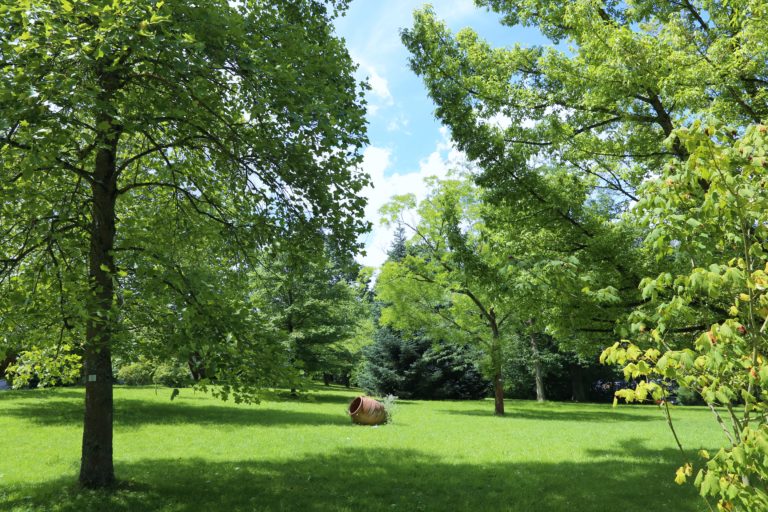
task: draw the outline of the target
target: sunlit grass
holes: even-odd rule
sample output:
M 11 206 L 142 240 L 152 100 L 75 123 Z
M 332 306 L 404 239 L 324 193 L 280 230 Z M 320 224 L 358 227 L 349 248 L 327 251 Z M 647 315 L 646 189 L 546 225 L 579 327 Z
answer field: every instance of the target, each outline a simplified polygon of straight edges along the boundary
M 506 418 L 493 417 L 491 401 L 446 402 L 400 401 L 393 424 L 379 427 L 353 426 L 344 411 L 356 392 L 340 388 L 320 389 L 297 401 L 276 395 L 259 405 L 234 405 L 185 390 L 171 403 L 168 388 L 120 388 L 116 390 L 115 461 L 120 487 L 112 494 L 79 491 L 75 485 L 81 439 L 82 389 L 67 389 L 0 393 L 0 510 L 96 511 L 101 510 L 223 511 L 256 510 L 399 510 L 626 511 L 695 511 L 707 509 L 691 486 L 676 486 L 673 473 L 683 460 L 657 407 L 640 407 L 508 401 Z M 678 432 L 693 459 L 698 448 L 714 448 L 721 440 L 706 410 L 695 408 L 675 408 Z

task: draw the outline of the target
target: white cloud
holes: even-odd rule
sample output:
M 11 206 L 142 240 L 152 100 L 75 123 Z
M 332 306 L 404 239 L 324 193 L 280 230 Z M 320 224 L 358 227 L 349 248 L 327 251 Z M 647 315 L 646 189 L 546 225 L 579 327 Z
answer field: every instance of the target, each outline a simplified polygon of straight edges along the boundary
M 498 128 L 502 130 L 506 130 L 508 128 L 512 125 L 512 119 L 500 112 L 494 115 L 485 122 L 490 125 Z
M 409 119 L 405 115 L 401 114 L 396 117 L 390 120 L 387 125 L 387 131 L 392 132 L 401 132 L 407 135 L 411 134 L 407 129 L 409 125 Z
M 371 93 L 386 104 L 391 105 L 393 102 L 393 98 L 389 88 L 389 84 L 386 78 L 382 77 L 373 66 L 367 66 L 366 69 L 368 73 L 368 82 L 371 88 Z
M 370 116 L 374 116 L 384 107 L 389 107 L 395 104 L 394 98 L 391 92 L 389 81 L 383 74 L 380 67 L 376 67 L 360 57 L 353 52 L 352 57 L 358 65 L 358 69 L 356 74 L 358 79 L 367 82 L 370 87 L 367 97 L 367 111 Z
M 367 113 L 371 116 L 375 116 L 380 109 L 380 107 L 381 106 L 369 103 L 366 105 L 367 111 Z
M 480 9 L 475 5 L 474 0 L 455 0 L 445 1 L 440 3 L 438 12 L 445 21 L 450 22 L 459 20 L 463 20 L 469 16 L 478 12 Z
M 357 258 L 360 263 L 367 266 L 380 267 L 384 262 L 393 237 L 393 228 L 385 226 L 380 222 L 379 209 L 391 200 L 392 196 L 413 193 L 419 201 L 426 197 L 428 190 L 423 180 L 430 176 L 445 178 L 449 172 L 466 162 L 466 157 L 456 149 L 447 137 L 447 130 L 440 129 L 444 138 L 436 144 L 435 150 L 420 162 L 418 170 L 411 172 L 388 172 L 392 166 L 391 149 L 369 146 L 364 153 L 363 168 L 371 176 L 372 186 L 367 188 L 362 192 L 369 199 L 365 212 L 366 218 L 374 226 L 365 241 L 367 255 Z

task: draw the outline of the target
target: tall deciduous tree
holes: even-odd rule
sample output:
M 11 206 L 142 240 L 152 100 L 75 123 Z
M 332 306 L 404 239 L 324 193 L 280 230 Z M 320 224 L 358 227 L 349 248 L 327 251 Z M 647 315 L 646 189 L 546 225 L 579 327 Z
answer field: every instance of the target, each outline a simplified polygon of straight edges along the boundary
M 224 245 L 234 265 L 254 248 L 290 232 L 316 233 L 326 229 L 338 246 L 349 251 L 365 223 L 360 220 L 364 201 L 356 195 L 368 181 L 355 170 L 365 135 L 361 94 L 352 76 L 354 66 L 341 40 L 333 35 L 330 20 L 346 7 L 344 1 L 289 0 L 269 3 L 249 0 L 235 3 L 219 0 L 191 4 L 181 0 L 142 2 L 130 0 L 31 0 L 23 2 L 0 1 L 0 232 L 2 236 L 0 278 L 25 298 L 47 292 L 62 298 L 61 316 L 72 329 L 84 332 L 82 347 L 86 378 L 85 416 L 80 481 L 86 487 L 105 487 L 114 481 L 112 450 L 112 381 L 111 352 L 120 317 L 121 294 L 131 273 L 155 274 L 149 282 L 175 289 L 202 308 L 216 304 L 215 293 L 208 293 L 205 301 L 182 286 L 194 277 L 175 265 L 174 252 L 181 244 L 169 244 L 153 230 L 160 220 L 186 219 L 185 243 L 195 245 L 200 227 L 211 252 Z M 238 343 L 232 333 L 220 332 L 216 343 Z
M 460 345 L 429 337 L 427 329 L 403 331 L 380 323 L 381 310 L 388 305 L 376 301 L 372 306 L 373 320 L 376 327 L 372 343 L 363 349 L 364 361 L 357 375 L 357 384 L 368 392 L 383 396 L 388 394 L 423 399 L 455 399 L 480 398 L 486 394 L 489 382 L 482 377 L 479 367 L 482 352 L 475 347 Z M 408 253 L 405 227 L 397 223 L 392 243 L 388 252 L 388 262 L 399 263 L 405 259 Z
M 636 286 L 646 271 L 638 267 L 638 233 L 629 226 L 617 230 L 616 218 L 638 200 L 637 187 L 669 159 L 686 160 L 689 151 L 674 136 L 669 147 L 661 144 L 677 128 L 695 118 L 715 116 L 730 124 L 741 125 L 768 117 L 768 60 L 766 56 L 765 3 L 758 0 L 727 2 L 715 0 L 658 1 L 642 0 L 633 2 L 578 0 L 572 2 L 477 0 L 478 6 L 489 7 L 502 15 L 503 24 L 535 26 L 553 43 L 547 46 L 493 48 L 469 28 L 453 35 L 428 7 L 416 12 L 413 27 L 403 32 L 403 40 L 412 55 L 411 66 L 424 80 L 440 120 L 450 127 L 453 140 L 483 170 L 477 181 L 487 187 L 496 202 L 525 200 L 529 209 L 552 226 L 561 226 L 572 247 L 581 247 L 582 274 L 609 272 L 599 290 L 612 286 L 617 292 L 612 314 L 600 316 L 609 322 L 588 329 L 607 331 L 638 302 Z M 597 223 L 585 221 L 571 201 L 564 201 L 546 178 L 553 171 L 570 175 L 592 191 L 586 197 L 603 200 L 611 215 Z M 588 260 L 600 264 L 588 271 Z
M 529 190 L 525 161 L 534 154 L 594 178 L 596 186 L 610 190 L 625 203 L 636 199 L 635 188 L 669 156 L 685 157 L 687 150 L 675 141 L 667 150 L 659 144 L 684 120 L 712 114 L 726 122 L 756 122 L 768 115 L 768 92 L 764 21 L 766 6 L 759 0 L 724 2 L 717 0 L 666 1 L 642 0 L 633 2 L 578 0 L 572 2 L 477 0 L 477 5 L 488 7 L 502 15 L 503 24 L 535 26 L 554 43 L 568 43 L 568 50 L 547 46 L 492 48 L 468 28 L 453 36 L 428 7 L 415 13 L 414 27 L 403 32 L 403 39 L 412 54 L 412 69 L 423 76 L 429 92 L 437 105 L 437 115 L 450 127 L 458 146 L 483 165 L 484 177 L 495 184 Z
M 505 340 L 518 323 L 510 280 L 504 274 L 508 267 L 504 253 L 498 250 L 494 236 L 489 232 L 482 216 L 483 205 L 477 188 L 465 180 L 448 180 L 441 182 L 433 181 L 431 195 L 419 204 L 417 210 L 420 220 L 415 226 L 403 221 L 403 212 L 417 206 L 412 195 L 397 198 L 384 209 L 391 221 L 399 221 L 414 232 L 407 253 L 401 261 L 389 261 L 383 268 L 377 283 L 377 296 L 385 304 L 380 321 L 396 328 L 413 331 L 424 329 L 437 339 L 446 339 L 459 344 L 470 343 L 480 346 L 489 358 L 490 376 L 493 380 L 496 415 L 504 415 L 502 365 Z

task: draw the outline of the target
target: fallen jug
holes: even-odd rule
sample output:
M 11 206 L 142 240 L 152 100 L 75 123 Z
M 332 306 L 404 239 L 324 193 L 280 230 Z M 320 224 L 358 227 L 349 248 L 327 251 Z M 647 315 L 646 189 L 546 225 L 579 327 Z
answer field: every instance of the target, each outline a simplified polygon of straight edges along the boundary
M 352 400 L 348 408 L 348 412 L 354 423 L 364 425 L 376 425 L 385 423 L 387 420 L 387 416 L 385 408 L 383 404 L 372 398 L 364 396 L 359 396 Z

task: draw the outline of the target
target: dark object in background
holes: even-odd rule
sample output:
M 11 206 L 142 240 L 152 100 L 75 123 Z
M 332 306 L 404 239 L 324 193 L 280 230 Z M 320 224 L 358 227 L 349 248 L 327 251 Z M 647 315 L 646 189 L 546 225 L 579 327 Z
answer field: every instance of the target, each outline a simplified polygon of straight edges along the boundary
M 386 327 L 380 327 L 376 332 L 373 344 L 363 349 L 366 361 L 362 369 L 357 376 L 357 385 L 369 393 L 380 396 L 392 394 L 402 398 L 419 399 L 479 399 L 488 395 L 491 383 L 483 377 L 479 369 L 480 352 L 469 346 L 460 346 L 433 340 L 422 334 L 409 335 Z

